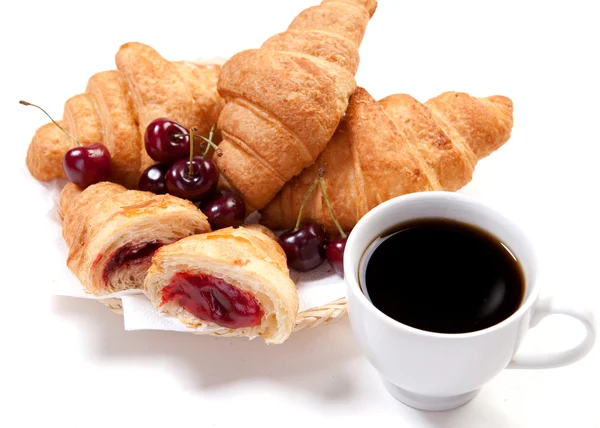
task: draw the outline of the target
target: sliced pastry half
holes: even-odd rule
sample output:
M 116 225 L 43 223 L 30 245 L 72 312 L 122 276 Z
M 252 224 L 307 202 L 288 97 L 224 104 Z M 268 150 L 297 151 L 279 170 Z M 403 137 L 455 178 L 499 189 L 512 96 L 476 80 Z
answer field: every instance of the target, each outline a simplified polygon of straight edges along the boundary
M 169 195 L 158 195 L 148 192 L 128 190 L 118 184 L 103 182 L 90 186 L 82 191 L 72 183 L 67 184 L 62 191 L 60 201 L 60 213 L 63 219 L 63 236 L 69 248 L 68 266 L 89 293 L 96 295 L 104 295 L 123 290 L 141 287 L 153 254 L 160 247 L 191 235 L 210 231 L 210 227 L 205 215 L 191 202 Z
M 144 287 L 155 308 L 176 317 L 190 327 L 222 327 L 231 334 L 253 338 L 259 336 L 269 343 L 280 343 L 287 339 L 294 327 L 299 305 L 296 287 L 289 275 L 284 252 L 276 241 L 258 229 L 242 227 L 223 229 L 209 233 L 191 236 L 159 249 L 155 254 L 144 282 Z

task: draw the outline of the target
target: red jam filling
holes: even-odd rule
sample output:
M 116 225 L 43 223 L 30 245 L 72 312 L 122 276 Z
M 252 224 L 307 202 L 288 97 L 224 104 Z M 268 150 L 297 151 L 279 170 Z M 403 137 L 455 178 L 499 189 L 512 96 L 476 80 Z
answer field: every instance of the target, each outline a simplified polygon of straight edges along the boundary
M 115 251 L 111 256 L 105 266 L 103 272 L 103 279 L 105 283 L 108 282 L 108 279 L 113 272 L 124 265 L 130 265 L 136 263 L 141 263 L 149 260 L 156 250 L 164 244 L 156 241 L 140 244 L 127 244 Z
M 180 273 L 173 276 L 169 284 L 162 289 L 162 304 L 174 301 L 179 305 L 198 318 L 203 320 L 212 322 L 223 327 L 235 329 L 245 327 L 251 327 L 260 325 L 263 312 L 258 302 L 253 295 L 234 286 L 221 279 L 208 275 L 200 274 Z

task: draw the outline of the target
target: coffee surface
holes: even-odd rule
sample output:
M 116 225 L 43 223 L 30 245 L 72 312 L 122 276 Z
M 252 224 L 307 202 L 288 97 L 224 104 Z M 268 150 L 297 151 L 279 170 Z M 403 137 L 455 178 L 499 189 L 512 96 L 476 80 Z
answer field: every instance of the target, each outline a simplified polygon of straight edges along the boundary
M 381 236 L 372 243 L 363 256 L 360 279 L 363 292 L 379 310 L 399 322 L 419 329 L 441 333 L 466 333 L 488 328 L 506 319 L 518 309 L 523 299 L 525 287 L 525 279 L 520 265 L 508 248 L 493 235 L 472 226 L 446 219 L 424 219 L 400 225 Z

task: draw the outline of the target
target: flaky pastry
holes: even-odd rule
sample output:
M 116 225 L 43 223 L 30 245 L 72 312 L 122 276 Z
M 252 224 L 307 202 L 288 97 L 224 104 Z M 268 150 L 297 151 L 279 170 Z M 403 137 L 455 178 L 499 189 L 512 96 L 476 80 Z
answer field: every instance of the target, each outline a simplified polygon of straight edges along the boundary
M 358 49 L 369 21 L 377 6 L 376 0 L 324 0 L 320 5 L 306 9 L 297 16 L 286 31 L 267 40 L 260 49 L 247 50 L 237 54 L 224 64 L 218 82 L 218 91 L 227 102 L 219 118 L 218 125 L 224 138 L 220 146 L 222 155 L 215 160 L 223 176 L 222 184 L 235 190 L 243 197 L 249 210 L 263 208 L 286 182 L 314 162 L 332 136 L 347 107 L 349 98 L 356 88 L 354 77 L 358 66 Z
M 60 200 L 60 213 L 63 219 L 63 236 L 69 248 L 67 264 L 88 292 L 95 295 L 104 295 L 118 291 L 141 287 L 153 253 L 163 245 L 172 243 L 189 235 L 208 232 L 210 228 L 205 216 L 193 203 L 168 195 L 155 195 L 151 193 L 126 189 L 118 184 L 103 182 L 90 186 L 82 191 L 76 185 L 69 183 L 62 190 Z
M 143 286 L 156 309 L 176 317 L 191 328 L 203 327 L 224 328 L 235 335 L 253 337 L 259 336 L 269 343 L 281 343 L 289 336 L 294 326 L 299 305 L 296 287 L 290 278 L 283 250 L 271 237 L 255 228 L 238 227 L 222 229 L 209 233 L 191 236 L 161 248 L 155 253 Z
M 513 123 L 513 108 L 511 100 L 502 96 L 476 98 L 464 93 L 447 92 L 422 104 L 408 95 L 398 94 L 387 97 L 377 103 L 363 88 L 358 88 L 352 98 L 346 115 L 328 146 L 313 165 L 288 182 L 278 194 L 262 211 L 261 222 L 272 228 L 288 228 L 293 226 L 306 193 L 322 167 L 326 167 L 324 178 L 327 193 L 336 217 L 346 231 L 351 230 L 361 217 L 380 203 L 397 196 L 418 191 L 441 190 L 455 191 L 470 182 L 477 161 L 495 151 L 509 139 Z M 325 203 L 321 189 L 317 186 L 308 200 L 302 216 L 322 224 L 329 232 L 336 233 L 336 227 Z

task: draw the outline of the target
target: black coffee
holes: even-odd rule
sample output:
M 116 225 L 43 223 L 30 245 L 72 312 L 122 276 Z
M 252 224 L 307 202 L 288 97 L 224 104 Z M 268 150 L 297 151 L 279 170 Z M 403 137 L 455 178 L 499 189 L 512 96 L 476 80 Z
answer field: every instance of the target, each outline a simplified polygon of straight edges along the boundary
M 486 232 L 469 225 L 445 219 L 426 219 L 403 224 L 386 233 L 372 243 L 363 256 L 360 282 L 363 292 L 379 310 L 399 322 L 423 330 L 442 333 L 461 333 L 477 331 L 499 323 L 515 312 L 521 304 L 525 288 L 525 280 L 521 267 L 512 253 L 498 239 Z

